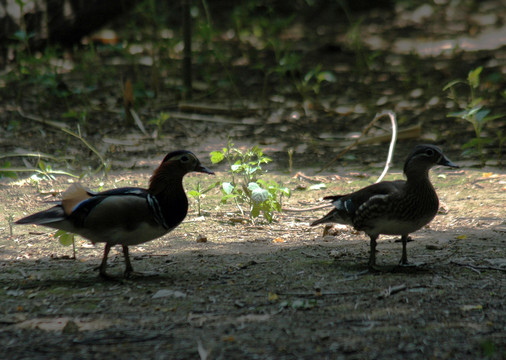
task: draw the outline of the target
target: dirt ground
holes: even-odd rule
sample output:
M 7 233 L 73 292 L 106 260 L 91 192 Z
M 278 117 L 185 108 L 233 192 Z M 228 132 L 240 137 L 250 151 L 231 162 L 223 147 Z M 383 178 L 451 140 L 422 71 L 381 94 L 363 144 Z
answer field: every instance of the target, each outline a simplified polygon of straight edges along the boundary
M 379 242 L 377 258 L 384 271 L 374 274 L 359 275 L 366 267 L 369 246 L 366 236 L 347 227 L 337 227 L 332 234 L 323 236 L 323 227 L 310 228 L 308 224 L 326 211 L 279 214 L 272 225 L 258 221 L 253 225 L 245 221 L 228 205 L 218 206 L 218 194 L 213 192 L 203 200 L 203 216 L 197 216 L 192 201 L 190 214 L 182 225 L 164 238 L 131 248 L 134 269 L 141 274 L 129 280 L 122 279 L 124 264 L 120 248 L 110 253 L 109 272 L 117 280 L 101 281 L 93 269 L 100 263 L 103 247 L 80 238 L 76 241 L 77 259 L 71 259 L 73 247 L 63 247 L 43 227 L 15 226 L 11 237 L 5 217 L 1 218 L 0 257 L 0 321 L 1 357 L 7 359 L 94 359 L 109 356 L 128 359 L 433 359 L 502 359 L 506 355 L 505 308 L 506 270 L 504 209 L 506 176 L 494 172 L 437 169 L 431 174 L 443 204 L 441 212 L 429 226 L 415 233 L 408 247 L 409 261 L 416 266 L 397 267 L 402 247 L 393 237 L 383 236 Z M 325 183 L 329 188 L 315 191 L 295 190 L 286 207 L 304 207 L 326 194 L 343 192 L 372 181 L 373 177 L 357 178 L 357 172 L 347 169 L 337 175 L 321 175 L 307 179 L 274 174 L 268 175 L 293 189 L 307 187 L 313 180 Z M 17 216 L 46 207 L 33 185 L 26 181 L 1 184 L 2 213 Z M 112 174 L 105 182 L 104 187 L 146 183 L 149 172 Z M 38 183 L 39 191 L 65 189 L 68 179 Z M 197 181 L 213 182 L 196 175 L 186 177 L 185 184 L 188 189 Z M 196 242 L 198 234 L 207 236 L 208 242 Z M 400 173 L 394 171 L 390 178 L 401 178 Z
M 70 105 L 30 84 L 0 85 L 0 167 L 32 168 L 39 166 L 36 158 L 19 154 L 45 152 L 45 164 L 82 176 L 82 183 L 93 190 L 146 185 L 153 170 L 168 151 L 182 148 L 191 150 L 218 175 L 189 174 L 185 179 L 186 190 L 227 179 L 224 167 L 211 165 L 208 152 L 225 147 L 228 137 L 243 149 L 259 144 L 273 160 L 264 178 L 281 182 L 293 191 L 285 206 L 299 209 L 320 204 L 322 196 L 349 192 L 374 182 L 382 169 L 388 141 L 361 144 L 323 173 L 316 172 L 357 136 L 377 112 L 392 109 L 405 136 L 397 142 L 394 165 L 386 179 L 401 179 L 402 161 L 415 144 L 428 142 L 441 145 L 448 157 L 462 169 L 435 169 L 430 173 L 442 204 L 439 215 L 426 227 L 413 234 L 408 247 L 408 259 L 413 266 L 397 267 L 402 248 L 395 237 L 379 237 L 377 260 L 383 271 L 366 275 L 369 238 L 348 227 L 336 227 L 324 233 L 324 226 L 310 227 L 309 223 L 325 214 L 326 210 L 278 213 L 272 225 L 260 220 L 250 223 L 231 204 L 221 205 L 219 189 L 211 190 L 202 201 L 202 216 L 198 216 L 193 198 L 186 221 L 165 237 L 130 249 L 132 264 L 139 276 L 123 280 L 124 261 L 120 249 L 112 249 L 107 267 L 114 280 L 102 281 L 94 269 L 100 262 L 104 247 L 76 238 L 76 260 L 71 247 L 60 246 L 52 231 L 43 227 L 11 225 L 13 220 L 42 209 L 74 180 L 66 175 L 44 180 L 24 173 L 17 179 L 0 177 L 0 359 L 404 359 L 506 359 L 506 178 L 496 137 L 506 126 L 504 117 L 487 123 L 482 134 L 488 140 L 483 153 L 488 167 L 480 167 L 482 158 L 462 156 L 462 145 L 475 137 L 471 124 L 446 115 L 461 108 L 442 89 L 452 80 L 465 79 L 470 70 L 484 66 L 480 95 L 493 115 L 506 113 L 504 98 L 506 49 L 502 42 L 506 20 L 502 1 L 444 1 L 399 3 L 398 8 L 357 20 L 364 43 L 371 51 L 349 50 L 348 20 L 336 21 L 331 13 L 315 16 L 305 29 L 297 24 L 287 31 L 295 52 L 314 68 L 318 65 L 332 72 L 337 80 L 303 96 L 281 77 L 263 75 L 242 57 L 230 58 L 231 70 L 217 63 L 196 65 L 197 75 L 208 67 L 211 86 L 220 83 L 232 69 L 238 93 L 217 88 L 195 92 L 193 103 L 182 103 L 170 78 L 181 75 L 174 61 L 162 75 L 166 92 L 135 108 L 147 129 L 148 136 L 121 117 L 124 102 L 119 75 L 101 78 L 97 90 L 68 99 Z M 107 53 L 83 70 L 58 74 L 58 80 L 70 88 L 83 88 L 86 68 L 100 73 L 122 74 L 124 62 Z M 74 131 L 80 123 L 84 139 L 102 154 L 112 169 L 106 179 L 96 170 L 99 158 L 82 142 L 57 127 L 64 122 Z M 159 129 L 147 122 L 168 110 L 170 117 Z M 136 65 L 137 76 L 149 82 L 151 68 Z M 390 135 L 388 121 L 369 135 Z M 81 123 L 67 118 L 69 110 L 86 115 Z M 367 54 L 370 65 L 360 70 L 359 59 Z M 311 190 L 310 185 L 324 183 L 325 189 Z M 262 88 L 266 83 L 270 91 L 265 99 Z M 258 61 L 274 61 L 273 53 Z M 200 234 L 208 241 L 196 242 Z

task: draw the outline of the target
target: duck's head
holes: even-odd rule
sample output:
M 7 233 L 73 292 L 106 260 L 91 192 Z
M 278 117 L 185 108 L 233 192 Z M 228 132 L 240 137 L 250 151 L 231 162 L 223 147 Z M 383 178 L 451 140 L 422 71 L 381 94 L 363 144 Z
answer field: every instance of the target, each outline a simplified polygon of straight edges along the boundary
M 458 168 L 458 166 L 445 156 L 440 148 L 434 145 L 428 144 L 424 144 L 420 145 L 417 145 L 412 152 L 407 158 L 404 167 L 404 173 L 408 174 L 412 172 L 425 172 L 434 166 L 441 165 L 453 168 Z
M 163 167 L 167 166 L 177 168 L 184 171 L 184 173 L 195 172 L 200 172 L 210 174 L 215 174 L 213 172 L 202 165 L 196 155 L 191 152 L 187 150 L 176 150 L 178 151 L 173 151 L 167 154 L 159 167 Z

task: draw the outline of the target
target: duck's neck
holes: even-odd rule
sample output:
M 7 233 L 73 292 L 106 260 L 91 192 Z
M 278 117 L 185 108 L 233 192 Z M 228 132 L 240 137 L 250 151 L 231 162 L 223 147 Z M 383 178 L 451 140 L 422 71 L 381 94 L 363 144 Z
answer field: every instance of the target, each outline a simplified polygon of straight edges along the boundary
M 183 188 L 182 179 L 185 174 L 180 174 L 170 168 L 159 168 L 155 172 L 150 181 L 149 191 L 151 195 L 155 196 L 158 202 L 166 224 L 170 228 L 177 226 L 187 215 L 188 205 L 188 201 Z
M 421 169 L 419 168 L 414 171 L 407 171 L 406 174 L 407 179 L 406 186 L 406 192 L 411 194 L 420 204 L 419 206 L 423 207 L 427 212 L 431 212 L 436 213 L 439 206 L 439 200 L 436 192 L 430 180 L 429 175 L 429 169 Z

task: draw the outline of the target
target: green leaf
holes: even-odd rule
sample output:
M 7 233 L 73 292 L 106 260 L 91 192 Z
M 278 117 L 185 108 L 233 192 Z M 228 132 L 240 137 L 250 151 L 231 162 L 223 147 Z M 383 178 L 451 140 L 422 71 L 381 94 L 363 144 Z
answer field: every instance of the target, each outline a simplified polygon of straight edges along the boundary
M 445 91 L 451 88 L 456 85 L 461 83 L 465 83 L 465 81 L 461 80 L 456 80 L 452 81 L 447 84 L 443 87 L 443 91 Z
M 75 235 L 72 233 L 67 232 L 63 230 L 58 230 L 54 235 L 59 241 L 63 246 L 69 246 L 73 244 L 74 242 Z
M 228 200 L 233 199 L 237 197 L 237 195 L 233 193 L 229 194 L 227 194 L 222 196 L 221 201 L 222 205 L 223 204 L 227 203 Z
M 279 190 L 279 191 L 288 197 L 292 196 L 291 195 L 291 190 L 289 188 L 285 187 L 281 187 L 277 189 Z
M 250 216 L 253 218 L 255 218 L 259 216 L 260 214 L 260 206 L 258 204 L 254 204 L 252 208 L 251 207 Z
M 480 73 L 482 72 L 483 68 L 482 66 L 479 67 L 469 72 L 468 77 L 468 81 L 471 87 L 473 88 L 477 88 L 480 84 Z
M 260 187 L 257 183 L 253 182 L 252 182 L 248 184 L 248 188 L 251 192 L 251 196 L 252 200 L 256 203 L 261 203 L 265 201 L 269 198 L 269 192 L 266 190 Z
M 490 110 L 488 109 L 484 109 L 477 111 L 475 117 L 476 121 L 480 122 L 481 123 L 486 117 L 490 112 Z
M 237 172 L 241 170 L 243 166 L 240 162 L 240 161 L 236 162 L 235 164 L 231 165 L 231 169 L 233 172 Z
M 212 184 L 207 188 L 205 190 L 201 191 L 201 194 L 204 194 L 215 188 L 220 185 L 220 183 L 222 182 L 218 181 Z
M 493 142 L 493 140 L 492 139 L 484 138 L 474 138 L 462 145 L 461 149 L 466 150 L 475 148 L 477 149 L 481 146 L 489 144 Z
M 484 123 L 497 119 L 502 118 L 506 115 L 502 114 L 496 114 L 498 115 L 494 115 L 488 116 L 482 119 L 483 124 Z
M 189 192 L 188 190 L 188 195 L 192 197 L 197 198 L 201 195 L 201 193 L 195 190 L 190 190 Z
M 257 190 L 262 189 L 258 183 L 256 182 L 250 182 L 248 185 L 248 189 L 253 192 L 253 191 Z
M 265 201 L 269 198 L 269 193 L 267 190 L 263 189 L 258 189 L 254 191 L 253 191 L 251 195 L 252 198 L 255 202 L 260 203 L 264 202 Z
M 451 117 L 464 118 L 466 115 L 467 117 L 468 111 L 466 110 L 462 110 L 464 111 L 454 112 L 447 114 L 447 117 Z
M 326 81 L 329 82 L 333 83 L 336 82 L 336 78 L 334 74 L 332 72 L 328 71 L 323 71 L 318 74 L 317 77 L 318 82 Z
M 214 151 L 210 153 L 211 161 L 214 164 L 221 162 L 224 158 L 224 154 L 222 152 L 218 151 Z
M 224 182 L 222 183 L 222 187 L 223 191 L 227 194 L 230 194 L 234 191 L 235 187 L 232 183 L 228 182 Z

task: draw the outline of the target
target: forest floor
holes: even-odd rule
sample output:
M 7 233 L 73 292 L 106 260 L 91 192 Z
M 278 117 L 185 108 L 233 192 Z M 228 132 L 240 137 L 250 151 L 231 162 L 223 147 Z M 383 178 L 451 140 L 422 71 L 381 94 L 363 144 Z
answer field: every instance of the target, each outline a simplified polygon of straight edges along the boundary
M 182 102 L 172 82 L 180 70 L 161 68 L 164 91 L 157 98 L 137 97 L 136 110 L 147 131 L 143 134 L 137 124 L 126 124 L 122 114 L 124 97 L 119 85 L 125 59 L 108 50 L 85 55 L 102 58 L 91 64 L 72 72 L 58 72 L 58 87 L 75 91 L 61 99 L 46 89 L 46 77 L 30 83 L 21 72 L 20 82 L 8 85 L 0 78 L 0 175 L 13 175 L 6 168 L 29 171 L 27 177 L 0 177 L 0 355 L 2 359 L 217 359 L 506 359 L 506 176 L 498 140 L 506 126 L 504 118 L 487 122 L 481 135 L 487 141 L 481 154 L 462 155 L 462 145 L 476 137 L 471 123 L 447 115 L 461 109 L 468 97 L 465 86 L 459 88 L 459 99 L 449 99 L 444 86 L 483 65 L 481 84 L 475 91 L 493 115 L 506 113 L 504 100 L 506 47 L 492 43 L 503 39 L 506 21 L 501 0 L 477 2 L 440 1 L 411 8 L 404 1 L 393 11 L 373 12 L 361 22 L 366 50 L 345 47 L 346 20 L 336 22 L 330 13 L 318 24 L 296 24 L 287 33 L 295 51 L 316 69 L 331 69 L 336 82 L 313 83 L 304 94 L 288 75 L 262 74 L 240 54 L 229 62 L 238 65 L 224 70 L 221 62 L 196 66 L 196 78 L 206 71 L 211 85 L 196 81 L 193 101 Z M 188 217 L 178 228 L 160 239 L 130 248 L 132 263 L 139 276 L 123 280 L 124 261 L 120 249 L 112 249 L 107 267 L 114 280 L 102 281 L 94 269 L 100 262 L 104 248 L 77 236 L 74 249 L 62 246 L 48 228 L 12 225 L 13 220 L 45 208 L 77 179 L 65 175 L 45 176 L 55 169 L 71 173 L 92 190 L 129 186 L 147 187 L 149 176 L 167 152 L 182 148 L 193 151 L 217 175 L 189 174 L 184 179 L 186 191 L 230 179 L 224 164 L 211 165 L 209 152 L 222 149 L 230 138 L 242 150 L 259 144 L 272 159 L 263 178 L 281 183 L 293 192 L 283 205 L 290 208 L 305 208 L 320 204 L 323 196 L 348 192 L 373 183 L 381 172 L 388 147 L 390 126 L 376 127 L 367 135 L 376 139 L 360 144 L 323 172 L 318 171 L 359 134 L 377 112 L 390 109 L 396 113 L 401 134 L 395 150 L 394 165 L 385 179 L 401 179 L 402 162 L 416 143 L 436 143 L 460 169 L 434 168 L 430 174 L 441 201 L 441 211 L 429 225 L 411 235 L 414 241 L 408 243 L 408 259 L 413 266 L 397 266 L 402 248 L 393 236 L 381 236 L 377 248 L 378 273 L 365 273 L 370 246 L 367 236 L 346 226 L 310 227 L 310 222 L 324 215 L 328 210 L 277 213 L 271 225 L 260 217 L 253 223 L 231 204 L 221 204 L 220 188 L 211 189 L 202 200 L 201 216 L 197 214 L 197 203 L 191 198 Z M 136 76 L 148 85 L 152 68 L 135 63 Z M 227 92 L 213 85 L 228 81 L 230 73 L 237 91 Z M 168 117 L 159 127 L 149 122 L 167 110 Z M 87 92 L 86 78 L 96 76 L 97 86 Z M 275 66 L 272 53 L 257 61 Z M 97 166 L 110 166 L 107 176 Z
M 272 225 L 260 220 L 252 224 L 229 205 L 219 205 L 219 195 L 212 192 L 203 200 L 201 217 L 195 213 L 196 203 L 192 202 L 189 216 L 183 224 L 164 238 L 130 248 L 133 265 L 139 276 L 123 280 L 124 261 L 119 247 L 109 255 L 109 272 L 116 280 L 100 281 L 94 268 L 100 263 L 103 245 L 94 246 L 81 237 L 76 240 L 77 259 L 72 259 L 72 247 L 62 247 L 49 231 L 40 227 L 15 226 L 11 237 L 4 226 L 0 240 L 0 310 L 2 357 L 12 359 L 66 358 L 93 359 L 105 357 L 167 359 L 289 359 L 293 358 L 402 359 L 502 359 L 506 350 L 506 310 L 504 300 L 506 292 L 506 226 L 504 219 L 506 176 L 481 170 L 455 170 L 435 169 L 432 177 L 443 205 L 441 213 L 425 228 L 415 233 L 408 247 L 409 261 L 416 266 L 398 267 L 402 245 L 393 236 L 382 236 L 378 246 L 377 260 L 383 269 L 379 273 L 360 275 L 367 267 L 368 237 L 347 227 L 337 227 L 324 236 L 324 227 L 310 227 L 308 223 L 326 213 L 325 209 L 311 212 L 278 214 Z M 322 190 L 296 190 L 286 206 L 302 208 L 326 194 L 346 192 L 374 178 L 357 178 L 358 171 L 343 170 L 340 175 L 321 175 L 309 179 L 329 186 Z M 3 214 L 12 214 L 15 218 L 46 207 L 29 181 L 20 181 L 0 188 Z M 110 175 L 103 187 L 140 185 L 148 181 L 148 173 L 122 172 Z M 271 174 L 267 177 L 281 182 L 293 189 L 309 187 L 313 183 L 308 179 Z M 39 183 L 39 191 L 66 188 L 68 180 Z M 201 174 L 185 179 L 186 188 L 203 180 Z M 196 242 L 199 235 L 206 237 L 207 242 Z M 398 171 L 387 178 L 402 178 Z

